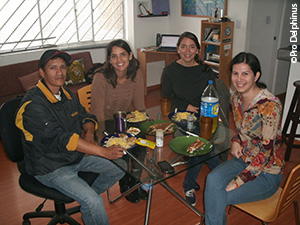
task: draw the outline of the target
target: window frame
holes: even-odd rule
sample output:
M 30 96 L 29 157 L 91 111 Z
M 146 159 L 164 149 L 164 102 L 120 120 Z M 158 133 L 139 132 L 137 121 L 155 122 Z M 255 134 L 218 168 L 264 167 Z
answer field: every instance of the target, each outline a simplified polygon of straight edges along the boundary
M 107 0 L 108 3 L 110 1 L 109 5 L 113 4 L 113 2 L 117 2 L 117 3 L 121 8 L 121 20 L 120 24 L 122 24 L 121 28 L 114 34 L 112 39 L 103 40 L 95 40 L 95 33 L 94 29 L 97 23 L 97 20 L 94 20 L 94 13 L 85 18 L 90 19 L 91 27 L 88 29 L 92 29 L 92 39 L 88 40 L 82 40 L 84 41 L 78 39 L 78 33 L 81 33 L 78 29 L 78 22 L 76 22 L 76 31 L 74 32 L 77 37 L 77 41 L 72 43 L 50 44 L 45 44 L 47 38 L 43 37 L 43 25 L 41 24 L 41 20 L 42 13 L 39 7 L 40 0 L 37 0 L 33 7 L 37 7 L 39 11 L 38 14 L 38 18 L 35 18 L 35 20 L 39 20 L 40 26 L 39 33 L 41 38 L 37 38 L 30 40 L 22 40 L 23 36 L 19 40 L 15 41 L 17 43 L 13 49 L 9 49 L 1 50 L 2 46 L 7 45 L 9 41 L 4 42 L 0 41 L 0 53 L 1 55 L 9 53 L 13 54 L 20 52 L 28 52 L 33 50 L 37 50 L 49 48 L 58 48 L 64 50 L 64 49 L 71 50 L 91 49 L 98 48 L 102 48 L 106 47 L 108 43 L 115 39 L 125 39 L 126 35 L 125 0 Z M 41 43 L 32 47 L 30 44 L 25 47 L 20 48 L 16 47 L 19 43 L 25 42 L 29 42 L 31 43 L 35 41 L 40 41 Z M 94 0 L 86 0 L 86 2 L 91 8 L 91 12 L 94 12 L 96 8 L 93 3 L 97 2 Z M 77 0 L 73 0 L 73 7 L 70 9 L 75 11 L 74 14 L 75 19 L 78 21 L 79 16 L 76 12 L 75 7 L 78 2 Z M 47 7 L 56 0 L 49 0 Z M 111 13 L 105 18 L 110 18 L 109 16 L 114 15 Z M 3 9 L 6 4 L 8 4 L 9 0 L 7 1 L 2 8 Z M 99 0 L 97 7 L 102 1 Z M 24 0 L 21 2 L 29 1 L 31 0 Z M 121 32 L 121 37 L 117 35 Z M 1 25 L 0 27 L 0 33 L 1 31 Z M 57 9 L 56 13 L 59 11 Z M 18 24 L 16 27 L 20 26 Z M 108 32 L 112 30 L 111 28 Z M 0 11 L 1 13 L 1 7 Z M 28 16 L 28 14 L 25 15 Z

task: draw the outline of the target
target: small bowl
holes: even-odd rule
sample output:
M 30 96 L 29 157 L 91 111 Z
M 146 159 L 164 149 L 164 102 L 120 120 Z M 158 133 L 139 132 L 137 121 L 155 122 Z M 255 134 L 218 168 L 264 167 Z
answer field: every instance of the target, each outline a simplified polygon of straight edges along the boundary
M 197 113 L 186 111 L 178 111 L 175 113 L 176 112 L 171 112 L 168 116 L 171 121 L 175 123 L 180 127 L 185 130 L 187 130 L 187 120 L 185 119 L 179 120 L 181 121 L 176 121 L 174 118 L 175 114 L 177 113 L 184 112 L 188 112 L 192 114 L 196 117 L 196 119 L 193 124 L 193 130 L 197 127 L 199 126 L 199 114 Z

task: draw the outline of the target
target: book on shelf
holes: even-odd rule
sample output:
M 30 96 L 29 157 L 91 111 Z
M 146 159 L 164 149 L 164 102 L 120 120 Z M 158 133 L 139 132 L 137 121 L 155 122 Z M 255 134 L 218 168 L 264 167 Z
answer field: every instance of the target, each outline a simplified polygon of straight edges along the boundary
M 209 53 L 207 59 L 208 60 L 210 61 L 219 63 L 220 57 L 220 55 L 212 53 Z
M 204 63 L 216 66 L 219 66 L 219 63 L 208 60 L 204 60 Z
M 214 45 L 210 45 L 210 44 L 206 46 L 205 47 L 205 54 L 204 59 L 207 60 L 213 61 L 215 62 L 219 62 L 220 58 L 220 56 L 217 52 L 217 47 Z
M 204 29 L 204 35 L 203 40 L 205 41 L 207 38 L 211 30 L 211 28 L 209 27 L 205 28 Z
M 208 28 L 211 30 L 205 30 L 204 33 L 208 33 L 207 34 L 204 39 L 205 42 L 218 43 L 220 43 L 220 29 L 218 28 Z
M 211 70 L 216 73 L 219 74 L 219 67 L 211 66 L 210 65 Z
M 205 46 L 205 51 L 206 55 L 209 54 L 218 52 L 217 51 L 217 46 L 209 44 Z

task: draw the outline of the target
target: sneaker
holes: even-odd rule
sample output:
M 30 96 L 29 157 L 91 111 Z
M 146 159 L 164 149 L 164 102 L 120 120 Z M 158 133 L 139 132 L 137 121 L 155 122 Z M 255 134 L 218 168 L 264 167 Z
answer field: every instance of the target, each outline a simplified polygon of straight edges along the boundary
M 140 187 L 139 189 L 138 187 L 139 195 L 140 199 L 145 200 L 147 200 L 148 196 L 148 194 L 145 190 Z
M 132 203 L 136 203 L 140 202 L 140 199 L 138 189 L 136 189 L 136 190 L 125 196 L 125 199 L 130 202 Z
M 196 181 L 195 183 L 194 190 L 197 191 L 199 191 L 200 190 L 200 186 Z
M 194 194 L 194 191 L 196 190 L 192 189 L 185 192 L 185 198 L 187 202 L 193 206 L 197 205 L 196 204 L 196 198 Z

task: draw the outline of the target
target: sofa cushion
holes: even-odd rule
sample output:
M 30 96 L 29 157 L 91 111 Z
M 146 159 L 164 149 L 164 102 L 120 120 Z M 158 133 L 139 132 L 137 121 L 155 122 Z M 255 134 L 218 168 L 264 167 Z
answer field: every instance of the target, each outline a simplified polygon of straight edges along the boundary
M 68 67 L 67 73 L 67 77 L 66 84 L 75 84 L 83 82 L 85 82 L 85 72 L 84 74 L 85 69 L 83 59 L 78 59 L 80 60 L 74 60 Z
M 21 77 L 18 77 L 18 79 L 20 82 L 23 88 L 24 92 L 26 92 L 36 86 L 36 85 L 41 78 L 40 74 L 39 76 L 39 71 L 35 71 L 35 72 L 29 74 Z
M 6 65 L 0 66 L 0 104 L 16 96 L 23 95 L 25 94 L 21 82 L 18 78 L 28 75 L 35 72 L 39 69 L 39 59 L 23 62 Z M 90 52 L 86 51 L 87 52 L 82 52 L 71 54 L 73 60 L 83 59 L 85 69 L 85 73 L 94 65 L 92 59 Z M 72 90 L 75 95 L 79 88 L 87 84 L 85 81 L 84 83 L 74 84 L 70 85 Z

